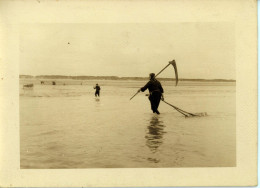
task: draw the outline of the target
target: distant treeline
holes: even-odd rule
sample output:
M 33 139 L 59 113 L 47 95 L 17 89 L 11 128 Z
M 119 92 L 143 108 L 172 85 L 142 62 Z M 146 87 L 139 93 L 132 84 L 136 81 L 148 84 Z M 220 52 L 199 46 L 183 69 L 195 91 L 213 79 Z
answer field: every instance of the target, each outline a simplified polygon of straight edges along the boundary
M 55 75 L 41 75 L 37 76 L 25 75 L 21 75 L 18 77 L 23 78 L 27 78 L 46 79 L 65 79 L 84 80 L 147 80 L 147 77 L 127 77 L 109 76 L 73 76 Z M 210 82 L 210 81 L 217 82 L 236 82 L 236 80 L 228 79 L 230 80 L 224 79 L 188 79 L 182 78 L 178 80 L 181 81 L 193 81 Z M 159 78 L 159 80 L 164 81 L 175 81 L 175 79 L 173 78 Z

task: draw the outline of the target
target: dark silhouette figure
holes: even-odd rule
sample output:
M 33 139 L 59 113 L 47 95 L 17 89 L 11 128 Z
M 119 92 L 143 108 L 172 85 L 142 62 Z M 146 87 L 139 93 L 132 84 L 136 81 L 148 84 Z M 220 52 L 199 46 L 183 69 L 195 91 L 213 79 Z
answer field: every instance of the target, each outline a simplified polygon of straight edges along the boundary
M 25 84 L 24 86 L 23 84 L 23 89 L 27 88 L 31 88 L 31 90 L 34 86 L 34 84 Z
M 149 82 L 143 87 L 142 88 L 138 90 L 138 92 L 142 91 L 143 93 L 147 88 L 149 91 L 149 98 L 151 106 L 151 108 L 154 114 L 155 113 L 160 114 L 160 111 L 159 113 L 158 108 L 160 103 L 161 97 L 163 101 L 164 100 L 163 95 L 164 90 L 163 89 L 160 82 L 159 81 L 155 79 L 155 75 L 156 74 L 152 73 L 149 75 L 150 79 Z
M 101 89 L 99 85 L 97 83 L 96 86 L 93 88 L 96 89 L 95 94 L 96 98 L 98 96 L 99 98 L 100 94 L 100 91 Z
M 56 85 L 56 82 L 54 81 L 53 80 L 52 85 Z
M 44 84 L 44 81 L 41 81 L 41 84 Z

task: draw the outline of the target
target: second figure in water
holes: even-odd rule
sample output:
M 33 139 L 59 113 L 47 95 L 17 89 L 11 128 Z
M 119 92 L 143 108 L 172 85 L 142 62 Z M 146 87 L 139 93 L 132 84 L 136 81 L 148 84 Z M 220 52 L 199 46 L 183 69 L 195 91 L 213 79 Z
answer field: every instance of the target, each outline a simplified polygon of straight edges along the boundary
M 100 94 L 100 91 L 101 89 L 99 85 L 97 83 L 96 86 L 93 88 L 96 89 L 95 94 L 96 98 L 98 96 L 99 98 Z

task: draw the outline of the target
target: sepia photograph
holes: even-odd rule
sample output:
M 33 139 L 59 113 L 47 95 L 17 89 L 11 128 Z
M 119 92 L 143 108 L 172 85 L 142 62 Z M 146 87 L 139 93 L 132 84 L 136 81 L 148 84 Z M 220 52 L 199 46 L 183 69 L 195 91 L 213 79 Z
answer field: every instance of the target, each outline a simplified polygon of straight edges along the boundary
M 37 0 L 33 1 L 3 0 L 0 4 L 0 131 L 0 187 L 143 187 L 218 186 L 257 186 L 257 180 L 257 17 L 257 0 L 225 0 L 221 1 L 201 0 L 163 0 L 127 1 Z
M 127 24 L 27 24 L 21 29 L 20 36 L 20 158 L 21 168 L 132 168 L 149 167 L 153 168 L 170 167 L 236 167 L 236 81 L 234 23 L 203 23 Z

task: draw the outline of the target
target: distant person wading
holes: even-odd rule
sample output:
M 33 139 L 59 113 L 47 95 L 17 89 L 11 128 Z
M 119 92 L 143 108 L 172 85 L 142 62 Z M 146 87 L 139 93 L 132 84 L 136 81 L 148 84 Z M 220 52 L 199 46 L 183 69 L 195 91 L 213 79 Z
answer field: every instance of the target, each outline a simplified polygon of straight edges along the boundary
M 100 94 L 100 91 L 101 89 L 99 85 L 97 83 L 96 86 L 93 88 L 96 89 L 95 96 L 97 97 L 98 96 L 99 98 Z
M 163 89 L 160 82 L 159 81 L 155 79 L 155 75 L 156 74 L 152 73 L 148 76 L 150 76 L 150 81 L 143 87 L 138 90 L 138 92 L 142 91 L 143 93 L 147 88 L 149 91 L 149 99 L 151 104 L 151 108 L 154 114 L 155 113 L 160 114 L 160 111 L 159 113 L 158 109 L 160 102 L 161 99 L 164 100 L 163 95 L 164 90 Z

